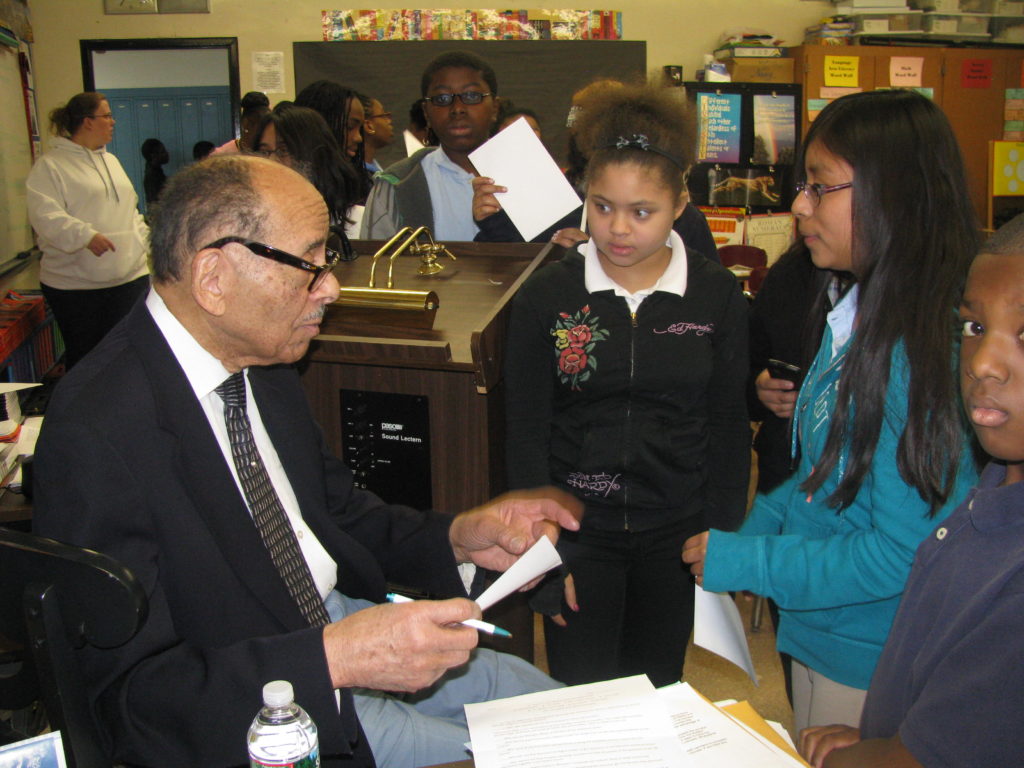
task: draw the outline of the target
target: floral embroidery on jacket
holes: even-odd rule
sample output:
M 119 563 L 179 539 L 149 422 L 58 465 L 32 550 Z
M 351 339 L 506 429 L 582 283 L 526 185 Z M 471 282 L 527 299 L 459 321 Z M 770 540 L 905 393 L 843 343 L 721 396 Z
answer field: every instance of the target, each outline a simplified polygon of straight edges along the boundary
M 572 390 L 580 391 L 580 385 L 588 379 L 597 366 L 597 361 L 592 353 L 596 343 L 608 339 L 608 331 L 599 328 L 599 318 L 590 316 L 590 308 L 587 304 L 574 316 L 562 311 L 550 334 L 555 337 L 555 350 L 558 361 L 559 378 L 563 384 L 568 384 Z

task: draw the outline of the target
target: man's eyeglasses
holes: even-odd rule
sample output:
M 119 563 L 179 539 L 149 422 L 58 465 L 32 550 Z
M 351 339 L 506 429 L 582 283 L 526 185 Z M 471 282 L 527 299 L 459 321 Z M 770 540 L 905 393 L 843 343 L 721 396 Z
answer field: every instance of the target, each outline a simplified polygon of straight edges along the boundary
M 820 203 L 823 196 L 833 192 L 852 187 L 854 182 L 848 182 L 830 186 L 825 185 L 818 183 L 809 183 L 805 181 L 800 181 L 795 186 L 796 194 L 803 194 L 813 207 L 817 207 Z
M 205 246 L 202 250 L 213 248 L 221 248 L 227 244 L 236 243 L 242 245 L 255 254 L 313 274 L 308 289 L 309 293 L 315 291 L 323 282 L 326 277 L 337 265 L 340 261 L 353 259 L 351 246 L 341 232 L 341 241 L 343 250 L 339 252 L 329 247 L 326 248 L 326 262 L 322 265 L 318 265 L 273 247 L 237 236 L 229 236 L 221 238 Z M 348 255 L 343 249 L 347 245 Z
M 463 104 L 468 106 L 480 104 L 484 98 L 491 96 L 493 94 L 476 91 L 466 91 L 464 92 L 455 94 L 451 93 L 443 93 L 432 96 L 424 97 L 423 101 L 428 102 L 437 107 L 446 107 L 451 106 L 457 97 Z

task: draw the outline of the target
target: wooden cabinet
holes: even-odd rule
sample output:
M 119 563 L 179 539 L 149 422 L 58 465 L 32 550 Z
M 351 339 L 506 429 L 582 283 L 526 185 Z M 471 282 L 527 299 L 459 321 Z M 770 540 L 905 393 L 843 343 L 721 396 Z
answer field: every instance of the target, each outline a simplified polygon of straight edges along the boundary
M 797 81 L 803 85 L 804 101 L 801 111 L 804 135 L 810 124 L 808 100 L 826 98 L 828 93 L 824 75 L 827 56 L 855 56 L 858 60 L 858 88 L 865 90 L 891 87 L 890 73 L 892 57 L 921 58 L 921 87 L 930 89 L 934 100 L 947 114 L 961 147 L 968 173 L 968 191 L 980 222 L 987 219 L 987 189 L 988 141 L 1002 139 L 1006 88 L 1020 88 L 1024 79 L 1024 48 L 940 48 L 905 46 L 800 46 L 790 52 L 796 60 L 795 74 Z

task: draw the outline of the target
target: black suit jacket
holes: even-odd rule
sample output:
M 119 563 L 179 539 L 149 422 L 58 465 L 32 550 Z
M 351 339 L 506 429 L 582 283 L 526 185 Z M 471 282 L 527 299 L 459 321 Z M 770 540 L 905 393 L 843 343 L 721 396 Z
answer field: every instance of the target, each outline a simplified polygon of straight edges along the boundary
M 117 760 L 139 765 L 218 766 L 246 764 L 246 730 L 261 704 L 261 685 L 276 678 L 292 681 L 298 701 L 317 723 L 325 764 L 372 765 L 372 757 L 360 730 L 350 696 L 343 691 L 340 714 L 329 678 L 320 629 L 308 627 L 266 551 L 201 408 L 183 372 L 142 301 L 59 385 L 50 403 L 36 453 L 34 528 L 38 533 L 109 554 L 131 569 L 149 596 L 149 616 L 137 637 L 120 649 L 82 651 L 82 667 L 95 696 L 95 711 Z M 387 579 L 442 594 L 464 594 L 447 536 L 450 516 L 389 505 L 353 487 L 351 473 L 326 448 L 292 367 L 250 368 L 252 393 L 297 497 L 304 518 L 338 564 L 338 589 L 350 596 L 382 601 Z

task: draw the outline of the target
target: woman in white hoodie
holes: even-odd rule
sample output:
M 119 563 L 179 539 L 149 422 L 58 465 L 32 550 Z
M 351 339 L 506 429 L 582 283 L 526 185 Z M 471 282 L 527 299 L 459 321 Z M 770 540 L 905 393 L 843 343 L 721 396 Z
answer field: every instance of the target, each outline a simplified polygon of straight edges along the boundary
M 65 105 L 50 112 L 50 129 L 56 136 L 49 150 L 34 165 L 26 181 L 28 216 L 43 255 L 40 272 L 43 294 L 52 309 L 66 345 L 65 365 L 70 368 L 98 343 L 148 289 L 148 229 L 137 208 L 137 195 L 117 158 L 104 150 L 112 139 L 115 120 L 104 94 L 88 92 L 76 95 Z

